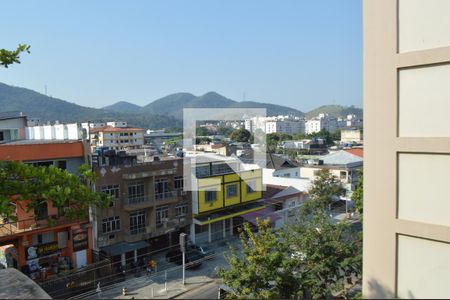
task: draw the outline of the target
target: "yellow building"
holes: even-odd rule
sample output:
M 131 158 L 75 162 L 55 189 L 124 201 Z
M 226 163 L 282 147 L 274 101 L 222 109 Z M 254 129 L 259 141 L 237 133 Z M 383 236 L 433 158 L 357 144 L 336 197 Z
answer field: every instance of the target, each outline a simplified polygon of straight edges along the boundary
M 193 221 L 191 228 L 191 238 L 192 242 L 199 244 L 221 239 L 236 233 L 236 228 L 244 222 L 240 216 L 244 214 L 264 208 L 264 205 L 258 201 L 262 198 L 262 169 L 246 170 L 235 172 L 225 162 L 209 162 L 207 163 L 201 163 L 196 165 L 197 178 L 195 181 L 195 190 L 192 197 Z M 203 173 L 202 169 L 208 171 Z

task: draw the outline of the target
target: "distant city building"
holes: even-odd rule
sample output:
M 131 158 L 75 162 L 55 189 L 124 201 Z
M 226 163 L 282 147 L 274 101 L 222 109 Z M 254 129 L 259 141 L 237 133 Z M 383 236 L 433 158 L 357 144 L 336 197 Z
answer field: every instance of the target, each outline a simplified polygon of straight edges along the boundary
M 126 122 L 109 122 L 104 126 L 97 126 L 100 124 L 94 124 L 90 129 L 89 133 L 92 150 L 99 148 L 107 149 L 112 150 L 122 150 L 139 148 L 144 145 L 144 129 L 138 128 L 127 127 Z
M 267 134 L 274 133 L 288 134 L 290 135 L 297 134 L 301 134 L 305 133 L 305 121 L 303 118 L 288 116 L 281 116 L 268 117 L 255 117 L 244 121 L 244 128 L 252 133 L 254 133 L 258 128 Z
M 357 143 L 359 144 L 363 142 L 363 130 L 361 129 L 341 129 L 341 143 Z
M 332 133 L 336 131 L 338 128 L 338 123 L 337 118 L 332 117 L 325 113 L 322 113 L 317 116 L 307 121 L 306 120 L 305 129 L 305 133 L 307 134 L 311 134 L 319 132 L 323 130 L 325 130 Z

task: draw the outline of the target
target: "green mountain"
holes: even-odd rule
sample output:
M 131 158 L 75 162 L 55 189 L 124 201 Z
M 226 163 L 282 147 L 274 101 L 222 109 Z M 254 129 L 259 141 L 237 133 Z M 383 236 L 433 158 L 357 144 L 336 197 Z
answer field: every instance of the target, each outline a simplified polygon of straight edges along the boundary
M 326 113 L 330 115 L 330 116 L 339 117 L 345 117 L 349 114 L 353 114 L 357 116 L 358 118 L 362 119 L 363 117 L 363 110 L 364 109 L 353 106 L 330 105 L 329 105 L 325 105 L 317 108 L 306 113 L 306 117 L 309 118 L 315 117 L 319 114 L 322 113 Z
M 267 115 L 271 116 L 283 114 L 283 115 L 290 114 L 298 116 L 303 116 L 302 112 L 288 107 L 277 105 L 250 101 L 242 102 L 238 102 L 225 97 L 215 92 L 209 92 L 201 96 L 197 96 L 187 93 L 180 93 L 172 94 L 154 101 L 147 105 L 143 109 L 148 112 L 167 115 L 182 119 L 183 108 L 267 108 Z
M 25 88 L 16 87 L 0 83 L 0 111 L 23 111 L 27 116 L 39 118 L 43 122 L 47 121 L 74 122 L 97 121 L 125 120 L 132 126 L 136 126 L 144 128 L 160 128 L 181 126 L 181 122 L 172 117 L 157 115 L 137 113 L 117 112 L 109 110 L 85 107 L 56 98 L 50 97 Z
M 120 101 L 111 105 L 103 107 L 102 109 L 107 110 L 119 112 L 133 112 L 135 113 L 139 112 L 142 108 L 141 106 L 128 102 L 124 101 Z

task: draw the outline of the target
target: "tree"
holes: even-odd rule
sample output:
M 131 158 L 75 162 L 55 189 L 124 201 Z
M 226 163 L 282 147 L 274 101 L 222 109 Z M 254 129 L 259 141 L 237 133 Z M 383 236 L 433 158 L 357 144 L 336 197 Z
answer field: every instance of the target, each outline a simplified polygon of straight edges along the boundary
M 355 205 L 355 210 L 360 214 L 360 218 L 362 219 L 363 213 L 363 172 L 364 171 L 360 170 L 358 175 L 359 177 L 358 183 L 357 184 L 355 190 L 352 195 L 352 200 L 354 201 Z
M 330 173 L 328 169 L 321 169 L 312 183 L 312 185 L 309 190 L 309 196 L 311 201 L 308 202 L 308 206 L 313 210 L 326 210 L 334 200 L 339 198 L 341 196 L 345 195 L 345 190 L 342 186 L 341 182 L 334 175 Z
M 71 219 L 83 218 L 87 216 L 89 205 L 95 205 L 101 207 L 107 207 L 111 200 L 106 194 L 91 191 L 89 184 L 95 181 L 95 174 L 91 171 L 87 165 L 82 165 L 76 174 L 71 174 L 67 170 L 63 170 L 53 166 L 45 167 L 44 166 L 38 167 L 14 161 L 2 161 L 0 164 L 0 215 L 6 219 L 15 220 L 16 205 L 24 207 L 25 211 L 29 212 L 49 202 L 66 216 Z
M 232 132 L 231 132 L 230 136 L 229 136 L 231 140 L 238 142 L 249 142 L 251 135 L 251 133 L 247 130 L 243 128 L 239 128 L 241 129 L 237 129 Z
M 257 220 L 258 234 L 255 234 L 251 229 L 248 223 L 244 223 L 240 238 L 242 246 L 242 255 L 238 254 L 236 249 L 231 248 L 231 253 L 227 258 L 229 265 L 229 269 L 219 269 L 218 274 L 226 285 L 230 287 L 233 292 L 232 297 L 243 298 L 264 299 L 279 298 L 283 299 L 288 298 L 292 298 L 298 292 L 300 283 L 296 280 L 295 275 L 292 271 L 293 266 L 290 261 L 286 250 L 286 243 L 280 243 L 280 235 L 272 231 L 268 220 Z
M 286 230 L 283 233 L 285 243 L 289 244 L 291 251 L 294 251 L 291 259 L 300 285 L 300 289 L 297 293 L 302 298 L 311 298 L 315 299 L 330 298 L 339 293 L 346 293 L 346 285 L 351 282 L 353 278 L 361 278 L 362 263 L 360 256 L 362 245 L 360 235 L 356 234 L 349 223 L 345 221 L 341 222 L 335 222 L 323 211 L 317 211 L 310 215 L 305 209 L 299 219 Z
M 346 292 L 345 285 L 353 277 L 359 278 L 361 274 L 361 262 L 359 254 L 361 250 L 360 236 L 353 233 L 350 225 L 346 222 L 334 222 L 324 211 L 316 211 L 312 214 L 307 210 L 301 210 L 300 217 L 295 223 L 284 228 L 279 231 L 272 231 L 268 220 L 261 221 L 257 219 L 258 234 L 252 233 L 249 224 L 245 222 L 240 237 L 242 248 L 241 256 L 233 247 L 227 259 L 229 266 L 228 270 L 220 269 L 218 273 L 225 285 L 229 286 L 233 293 L 232 297 L 240 298 L 266 299 L 331 298 L 335 293 Z
M 23 51 L 24 52 L 30 53 L 30 46 L 25 44 L 19 44 L 16 50 L 12 50 L 0 49 L 0 65 L 6 68 L 10 65 L 15 63 L 20 64 L 20 55 Z
M 196 134 L 197 138 L 199 136 L 203 137 L 201 136 L 208 136 L 209 134 L 209 130 L 205 127 L 197 127 L 196 130 Z

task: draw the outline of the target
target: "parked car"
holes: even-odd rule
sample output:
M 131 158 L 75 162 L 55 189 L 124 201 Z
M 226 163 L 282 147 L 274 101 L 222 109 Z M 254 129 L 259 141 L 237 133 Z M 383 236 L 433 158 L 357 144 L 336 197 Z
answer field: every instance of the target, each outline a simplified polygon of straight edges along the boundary
M 202 265 L 202 261 L 205 257 L 202 253 L 196 250 L 188 248 L 186 252 L 185 258 L 186 268 L 196 268 Z M 166 259 L 168 262 L 172 262 L 178 265 L 182 265 L 182 253 L 180 249 L 176 249 L 169 251 L 166 255 Z
M 192 244 L 188 246 L 188 249 L 192 249 L 198 251 L 204 255 L 205 259 L 212 259 L 214 256 L 215 252 L 213 249 L 207 248 L 209 247 L 198 245 Z

